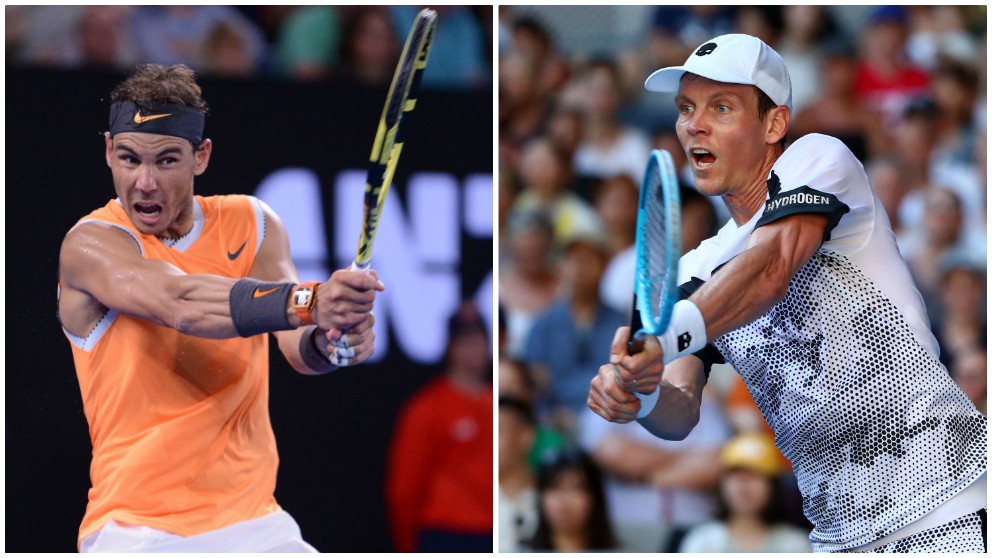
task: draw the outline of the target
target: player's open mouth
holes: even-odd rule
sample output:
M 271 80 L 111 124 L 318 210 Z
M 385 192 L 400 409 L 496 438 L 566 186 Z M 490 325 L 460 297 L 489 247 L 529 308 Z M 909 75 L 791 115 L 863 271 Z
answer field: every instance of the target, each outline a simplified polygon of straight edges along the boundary
M 716 156 L 704 149 L 699 148 L 695 148 L 690 151 L 690 154 L 697 168 L 704 169 L 712 165 L 716 161 Z
M 162 206 L 156 203 L 143 203 L 139 202 L 134 204 L 133 206 L 137 214 L 143 221 L 150 222 L 154 222 L 161 214 L 162 210 Z

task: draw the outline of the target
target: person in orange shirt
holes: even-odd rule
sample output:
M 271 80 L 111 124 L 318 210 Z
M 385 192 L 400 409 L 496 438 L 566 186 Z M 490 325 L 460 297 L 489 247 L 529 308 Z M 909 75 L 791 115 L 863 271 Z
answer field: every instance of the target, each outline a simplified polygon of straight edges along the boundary
M 401 412 L 393 439 L 388 466 L 386 492 L 390 523 L 395 548 L 401 552 L 493 552 L 493 398 L 489 374 L 491 370 L 488 330 L 474 305 L 464 302 L 449 321 L 449 337 L 444 374 L 430 382 L 412 397 Z
M 213 142 L 202 135 L 207 108 L 192 71 L 187 66 L 140 65 L 111 95 L 110 126 L 105 135 L 105 154 L 117 197 L 79 221 L 64 237 L 59 260 L 59 320 L 70 342 L 93 446 L 89 499 L 78 537 L 80 551 L 316 551 L 302 539 L 298 525 L 274 500 L 278 455 L 268 412 L 268 332 L 274 333 L 284 357 L 302 374 L 320 374 L 365 361 L 374 349 L 372 310 L 376 293 L 384 288 L 375 275 L 339 269 L 324 283 L 301 283 L 291 258 L 287 233 L 274 211 L 252 196 L 198 196 L 193 193 L 194 178 L 207 170 Z

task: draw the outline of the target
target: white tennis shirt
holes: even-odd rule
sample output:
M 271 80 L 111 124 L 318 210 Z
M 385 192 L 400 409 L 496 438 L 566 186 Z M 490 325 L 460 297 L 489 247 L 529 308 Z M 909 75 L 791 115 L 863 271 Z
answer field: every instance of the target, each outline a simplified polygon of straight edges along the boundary
M 821 213 L 831 217 L 824 243 L 792 279 L 785 298 L 758 319 L 712 341 L 716 348 L 738 371 L 775 434 L 777 445 L 793 464 L 804 502 L 804 511 L 815 527 L 810 536 L 815 551 L 841 550 L 867 544 L 890 535 L 931 512 L 979 478 L 986 469 L 986 419 L 956 385 L 938 360 L 938 344 L 932 335 L 923 302 L 898 251 L 888 218 L 870 187 L 861 164 L 839 139 L 813 133 L 796 140 L 776 162 L 768 178 L 769 192 L 765 208 L 739 228 L 733 221 L 680 260 L 679 284 L 706 282 L 724 264 L 743 251 L 754 228 L 796 213 Z

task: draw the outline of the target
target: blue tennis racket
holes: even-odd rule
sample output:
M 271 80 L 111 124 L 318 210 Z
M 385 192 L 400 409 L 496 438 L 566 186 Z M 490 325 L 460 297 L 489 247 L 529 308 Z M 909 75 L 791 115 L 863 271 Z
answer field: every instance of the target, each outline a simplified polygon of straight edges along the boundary
M 631 326 L 631 336 L 628 342 L 628 355 L 641 352 L 646 335 L 660 335 L 665 331 L 671 318 L 673 307 L 679 299 L 677 283 L 678 263 L 681 253 L 681 213 L 678 181 L 671 155 L 666 150 L 655 150 L 649 155 L 639 195 L 636 241 L 636 268 Z

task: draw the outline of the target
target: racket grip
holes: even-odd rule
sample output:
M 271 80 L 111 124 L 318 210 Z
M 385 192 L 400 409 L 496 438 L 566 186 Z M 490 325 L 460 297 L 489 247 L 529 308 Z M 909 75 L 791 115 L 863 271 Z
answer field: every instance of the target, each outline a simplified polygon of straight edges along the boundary
M 644 339 L 636 336 L 630 338 L 627 344 L 627 349 L 628 355 L 634 355 L 639 353 L 643 351 L 644 345 Z
M 361 263 L 354 259 L 350 267 L 351 270 L 367 273 L 371 270 L 371 260 L 367 260 Z

